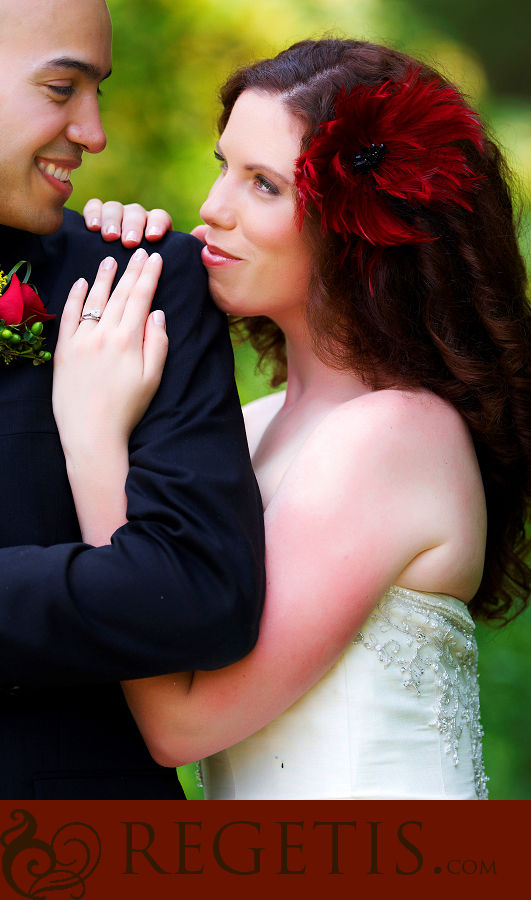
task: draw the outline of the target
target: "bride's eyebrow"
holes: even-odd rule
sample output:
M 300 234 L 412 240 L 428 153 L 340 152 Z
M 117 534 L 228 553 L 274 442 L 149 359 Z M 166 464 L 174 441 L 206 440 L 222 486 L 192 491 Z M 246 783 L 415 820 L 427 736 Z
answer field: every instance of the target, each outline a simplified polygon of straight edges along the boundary
M 274 176 L 287 185 L 291 185 L 291 181 L 275 169 L 268 165 L 251 163 L 244 166 L 244 171 L 264 171 Z M 225 155 L 217 143 L 215 150 L 225 159 Z
M 256 170 L 270 174 L 277 178 L 283 182 L 288 186 L 291 182 L 283 175 L 276 170 L 267 165 L 249 164 L 244 167 L 246 171 L 256 171 Z

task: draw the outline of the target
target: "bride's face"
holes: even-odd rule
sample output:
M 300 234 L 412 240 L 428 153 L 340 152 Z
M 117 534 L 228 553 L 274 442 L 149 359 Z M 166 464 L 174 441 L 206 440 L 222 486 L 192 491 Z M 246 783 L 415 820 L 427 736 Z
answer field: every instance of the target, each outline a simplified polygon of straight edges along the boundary
M 302 124 L 288 112 L 279 97 L 247 89 L 237 100 L 217 147 L 221 171 L 201 209 L 201 216 L 208 226 L 204 238 L 203 261 L 208 270 L 211 293 L 218 306 L 226 312 L 245 316 L 267 315 L 280 323 L 295 311 L 304 307 L 307 298 L 311 263 L 310 252 L 299 231 L 294 188 L 294 170 L 303 132 Z

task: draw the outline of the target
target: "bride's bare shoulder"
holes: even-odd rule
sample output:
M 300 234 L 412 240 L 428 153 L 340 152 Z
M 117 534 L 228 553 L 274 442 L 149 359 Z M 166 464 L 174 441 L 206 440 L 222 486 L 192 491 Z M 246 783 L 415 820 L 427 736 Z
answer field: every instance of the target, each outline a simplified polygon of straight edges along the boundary
M 247 404 L 243 408 L 243 414 L 250 451 L 252 456 L 265 430 L 273 418 L 279 411 L 282 407 L 285 399 L 285 391 L 281 391 L 264 396 Z
M 398 471 L 401 478 L 406 479 L 408 470 L 416 482 L 420 471 L 429 471 L 432 479 L 435 468 L 448 472 L 448 460 L 452 460 L 452 470 L 466 470 L 478 467 L 470 434 L 464 421 L 453 406 L 430 392 L 390 389 L 367 393 L 343 404 L 329 414 L 312 436 L 307 449 L 318 454 L 326 452 L 329 463 L 336 457 L 338 471 L 343 470 L 340 461 L 356 474 L 361 464 L 366 473 L 369 459 L 375 463 L 375 473 L 379 479 L 383 471 L 390 473 Z
M 411 434 L 419 430 L 428 433 L 435 433 L 438 438 L 467 434 L 467 430 L 463 420 L 455 408 L 449 403 L 431 392 L 424 390 L 387 389 L 373 392 L 369 392 L 353 401 L 347 402 L 338 410 L 344 418 L 351 421 L 355 427 L 359 427 L 360 421 L 365 421 L 376 428 L 395 429 L 400 433 Z

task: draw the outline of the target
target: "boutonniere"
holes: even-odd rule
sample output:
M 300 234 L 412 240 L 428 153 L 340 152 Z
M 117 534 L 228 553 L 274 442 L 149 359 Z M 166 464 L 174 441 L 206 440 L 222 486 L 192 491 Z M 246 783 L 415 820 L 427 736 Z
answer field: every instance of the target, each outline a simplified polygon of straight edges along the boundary
M 34 287 L 28 283 L 31 271 L 31 264 L 23 259 L 6 276 L 0 269 L 0 355 L 8 365 L 14 357 L 31 359 L 35 366 L 51 360 L 51 354 L 44 349 L 43 323 L 57 316 L 47 313 Z M 26 275 L 21 283 L 16 273 L 22 265 L 26 265 Z

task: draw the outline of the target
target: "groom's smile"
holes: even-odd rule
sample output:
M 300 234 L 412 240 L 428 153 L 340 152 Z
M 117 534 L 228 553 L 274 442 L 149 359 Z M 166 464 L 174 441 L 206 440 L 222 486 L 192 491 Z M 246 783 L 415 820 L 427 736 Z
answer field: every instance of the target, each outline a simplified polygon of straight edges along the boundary
M 54 158 L 44 157 L 39 155 L 35 159 L 35 164 L 45 180 L 50 186 L 54 190 L 66 201 L 72 193 L 72 185 L 70 181 L 70 177 L 72 170 L 78 168 L 81 164 L 81 158 L 69 157 Z

